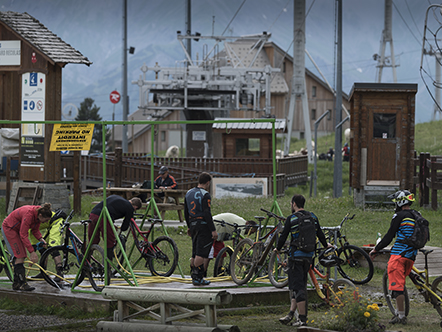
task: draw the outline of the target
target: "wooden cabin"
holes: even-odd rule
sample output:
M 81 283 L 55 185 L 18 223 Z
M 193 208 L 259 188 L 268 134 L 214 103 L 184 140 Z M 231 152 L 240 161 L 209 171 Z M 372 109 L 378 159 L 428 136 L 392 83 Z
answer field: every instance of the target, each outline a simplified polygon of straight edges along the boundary
M 417 91 L 417 84 L 380 83 L 355 83 L 350 94 L 350 112 L 351 116 L 350 125 L 351 130 L 350 143 L 350 184 L 354 191 L 354 201 L 357 206 L 368 204 L 391 203 L 385 197 L 399 189 L 412 189 L 413 184 L 414 158 L 415 99 Z

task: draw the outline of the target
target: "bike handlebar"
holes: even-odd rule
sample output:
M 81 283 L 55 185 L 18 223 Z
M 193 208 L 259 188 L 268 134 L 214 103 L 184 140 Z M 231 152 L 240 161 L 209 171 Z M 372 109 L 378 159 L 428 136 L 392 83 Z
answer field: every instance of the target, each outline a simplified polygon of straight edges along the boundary
M 266 210 L 262 208 L 260 210 L 264 212 L 270 217 L 272 217 L 279 220 L 284 221 L 285 219 L 284 217 L 276 215 L 276 214 L 270 211 Z

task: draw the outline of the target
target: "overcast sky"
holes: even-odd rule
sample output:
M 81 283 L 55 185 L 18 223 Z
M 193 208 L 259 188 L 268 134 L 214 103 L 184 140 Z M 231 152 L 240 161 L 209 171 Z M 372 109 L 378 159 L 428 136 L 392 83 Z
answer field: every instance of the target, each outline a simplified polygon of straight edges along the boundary
M 63 104 L 72 102 L 78 105 L 86 97 L 92 97 L 100 107 L 103 119 L 111 120 L 112 110 L 108 94 L 114 89 L 121 90 L 122 46 L 122 0 L 0 0 L 0 11 L 28 12 L 61 38 L 94 62 L 89 66 L 68 64 L 63 70 Z M 192 0 L 192 32 L 197 31 L 207 35 L 215 34 L 236 35 L 252 34 L 267 31 L 272 33 L 271 40 L 292 55 L 294 50 L 290 47 L 293 37 L 293 0 L 242 0 Z M 129 55 L 129 81 L 138 79 L 143 62 L 152 67 L 157 61 L 162 66 L 174 66 L 176 61 L 183 59 L 183 54 L 176 39 L 176 30 L 184 30 L 184 16 L 185 0 L 128 0 L 128 45 L 136 47 L 135 55 Z M 384 0 L 343 0 L 343 91 L 348 94 L 355 82 L 374 82 L 376 78 L 376 64 L 372 54 L 379 53 L 384 21 Z M 433 101 L 421 78 L 420 67 L 425 14 L 430 2 L 426 0 L 393 0 L 393 42 L 396 58 L 398 83 L 418 83 L 418 92 L 416 99 L 416 122 L 429 122 L 433 112 Z M 333 87 L 336 79 L 334 49 L 335 31 L 335 0 L 306 0 L 306 48 Z M 424 65 L 429 74 L 426 79 L 430 92 L 434 93 L 431 79 L 434 75 L 435 57 L 425 56 Z M 135 111 L 138 100 L 138 87 L 129 84 L 131 103 L 130 113 Z M 384 68 L 382 82 L 392 82 L 392 68 Z M 193 42 L 192 47 L 194 57 L 197 52 L 201 53 L 202 43 Z M 431 14 L 430 20 L 435 31 L 440 25 Z M 318 74 L 312 63 L 306 58 L 306 67 Z M 118 104 L 115 119 L 121 111 Z M 385 54 L 390 55 L 389 43 Z M 438 11 L 436 15 L 442 21 Z

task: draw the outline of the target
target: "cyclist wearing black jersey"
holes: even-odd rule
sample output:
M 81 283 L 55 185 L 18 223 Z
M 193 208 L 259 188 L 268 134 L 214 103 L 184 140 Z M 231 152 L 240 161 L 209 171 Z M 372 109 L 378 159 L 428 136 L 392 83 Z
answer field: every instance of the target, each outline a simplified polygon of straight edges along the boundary
M 415 220 L 410 208 L 410 206 L 415 200 L 413 194 L 407 190 L 400 190 L 393 194 L 387 197 L 395 203 L 395 211 L 389 229 L 385 235 L 370 253 L 372 255 L 386 247 L 393 239 L 396 235 L 396 239 L 391 250 L 388 265 L 389 288 L 396 299 L 397 309 L 397 313 L 390 321 L 391 324 L 407 324 L 407 319 L 405 315 L 404 294 L 405 279 L 409 274 L 416 258 L 417 250 L 401 242 L 403 239 L 412 235 L 414 230 Z
M 210 285 L 210 281 L 204 279 L 205 267 L 204 263 L 209 261 L 209 254 L 213 244 L 213 241 L 217 239 L 218 235 L 215 229 L 211 213 L 211 197 L 209 191 L 210 185 L 212 178 L 209 173 L 204 172 L 200 174 L 198 181 L 198 186 L 189 190 L 186 194 L 184 202 L 184 212 L 185 218 L 188 228 L 188 235 L 192 237 L 192 248 L 191 271 L 192 283 L 197 286 Z

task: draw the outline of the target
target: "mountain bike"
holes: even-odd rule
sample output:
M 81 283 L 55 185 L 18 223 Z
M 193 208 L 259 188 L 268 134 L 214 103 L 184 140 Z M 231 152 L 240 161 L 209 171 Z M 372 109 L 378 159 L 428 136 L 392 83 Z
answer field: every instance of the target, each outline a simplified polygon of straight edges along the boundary
M 248 229 L 246 228 L 256 227 L 258 226 L 241 225 L 228 223 L 223 220 L 215 220 L 214 218 L 213 222 L 219 223 L 225 227 L 229 226 L 234 228 L 233 232 L 231 236 L 232 241 L 232 245 L 227 245 L 220 250 L 215 260 L 214 267 L 213 276 L 215 277 L 226 276 L 230 276 L 230 261 L 235 247 L 236 247 L 240 240 L 245 238 L 241 233 L 242 228 Z
M 413 266 L 412 270 L 408 276 L 412 283 L 424 298 L 426 302 L 430 302 L 436 310 L 438 314 L 442 317 L 442 276 L 435 278 L 431 284 L 429 279 L 428 266 L 428 255 L 433 252 L 433 250 L 419 249 L 420 252 L 424 254 L 425 260 L 424 270 L 420 270 Z M 389 290 L 388 269 L 387 265 L 382 280 L 384 296 L 388 306 L 393 315 L 397 315 L 396 308 L 396 302 L 392 295 L 392 291 Z M 410 307 L 409 295 L 406 286 L 404 289 L 404 293 L 405 315 L 408 316 Z M 442 320 L 440 325 L 442 328 Z
M 167 277 L 171 275 L 175 270 L 178 263 L 178 249 L 174 240 L 167 236 L 159 236 L 153 242 L 149 241 L 149 237 L 156 223 L 162 223 L 163 219 L 150 218 L 146 220 L 152 223 L 148 231 L 141 231 L 139 227 L 133 219 L 131 221 L 129 227 L 129 231 L 133 238 L 134 244 L 140 254 L 140 255 L 132 265 L 133 269 L 141 262 L 145 262 L 143 267 L 148 267 L 152 275 Z M 123 255 L 118 245 L 113 253 L 120 263 L 122 263 Z M 124 250 L 126 250 L 127 239 L 127 235 L 120 232 L 119 236 Z M 124 268 L 124 264 L 120 264 L 119 268 Z
M 86 247 L 87 226 L 90 220 L 81 220 L 80 222 L 83 226 L 83 241 L 74 233 L 70 227 L 70 222 L 74 211 L 72 210 L 64 222 L 60 230 L 61 233 L 65 232 L 64 243 L 61 245 L 48 248 L 41 256 L 39 263 L 43 277 L 51 286 L 61 289 L 67 284 L 74 287 L 80 285 L 83 280 L 87 278 L 95 291 L 101 291 L 104 287 L 104 278 L 105 274 L 104 265 L 104 250 L 98 245 L 94 243 L 91 247 L 80 272 L 80 267 L 83 260 Z M 61 266 L 55 266 L 54 260 L 49 257 L 61 256 Z M 77 281 L 74 280 L 78 274 Z
M 14 257 L 10 254 L 7 248 L 4 240 L 2 240 L 1 243 L 1 248 L 2 252 L 0 252 L 0 273 L 4 270 L 6 275 L 10 281 L 14 281 L 11 273 L 12 270 L 13 262 Z
M 348 212 L 337 227 L 321 227 L 325 234 L 328 242 L 338 246 L 337 255 L 345 262 L 342 264 L 337 266 L 337 270 L 342 277 L 347 279 L 358 285 L 367 283 L 372 279 L 374 271 L 373 263 L 366 251 L 354 245 L 351 245 L 348 241 L 345 234 L 340 233 L 346 220 L 351 220 L 356 216 L 349 217 Z
M 330 267 L 325 268 L 325 273 L 312 264 L 308 272 L 311 282 L 311 284 L 315 289 L 320 299 L 324 301 L 327 304 L 332 306 L 339 305 L 344 305 L 342 298 L 342 291 L 345 289 L 353 291 L 356 290 L 355 285 L 350 280 L 341 278 L 334 281 L 330 279 Z M 288 261 L 290 246 L 284 246 L 280 252 L 273 251 L 270 260 L 268 273 L 269 279 L 273 286 L 278 288 L 282 288 L 288 285 Z M 317 249 L 317 253 L 322 249 Z
M 261 216 L 255 217 L 259 222 L 259 232 L 256 232 L 255 242 L 249 238 L 245 238 L 240 241 L 232 254 L 230 264 L 230 270 L 231 276 L 235 283 L 239 285 L 242 285 L 248 282 L 252 277 L 254 275 L 258 276 L 268 265 L 269 253 L 273 250 L 275 241 L 277 240 L 279 234 L 283 227 L 282 221 L 286 219 L 271 212 L 261 208 L 261 210 L 267 214 L 269 218 L 273 218 L 277 224 L 266 234 L 260 237 L 260 234 L 265 232 L 265 230 L 261 228 L 261 222 L 266 218 Z

